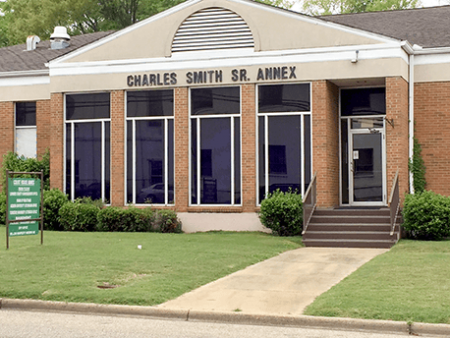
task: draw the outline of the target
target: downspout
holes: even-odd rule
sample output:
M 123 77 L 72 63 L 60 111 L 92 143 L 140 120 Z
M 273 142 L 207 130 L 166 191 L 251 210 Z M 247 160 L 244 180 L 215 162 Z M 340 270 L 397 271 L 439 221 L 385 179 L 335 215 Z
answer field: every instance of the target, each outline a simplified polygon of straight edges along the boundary
M 409 102 L 408 120 L 409 122 L 408 145 L 409 161 L 412 161 L 413 156 L 414 138 L 414 50 L 416 45 L 412 46 L 408 41 L 402 41 L 401 45 L 406 53 L 408 54 L 409 66 Z M 411 194 L 414 194 L 413 177 L 412 173 L 413 172 L 409 171 L 409 189 Z
M 411 162 L 413 158 L 414 136 L 414 54 L 410 54 L 409 57 L 409 159 Z M 411 171 L 409 171 L 410 193 L 414 195 L 413 175 Z

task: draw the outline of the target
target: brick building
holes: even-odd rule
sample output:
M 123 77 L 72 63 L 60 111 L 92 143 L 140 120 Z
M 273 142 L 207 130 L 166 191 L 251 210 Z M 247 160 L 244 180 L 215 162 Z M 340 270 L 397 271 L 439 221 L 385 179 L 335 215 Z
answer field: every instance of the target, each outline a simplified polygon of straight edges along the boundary
M 71 37 L 58 27 L 51 40 L 37 43 L 38 37 L 29 37 L 27 44 L 0 49 L 0 156 L 11 150 L 29 156 L 40 155 L 48 147 L 51 153 L 51 186 L 65 191 L 72 199 L 83 196 L 103 199 L 115 206 L 152 204 L 155 208 L 176 208 L 187 230 L 225 229 L 262 230 L 256 213 L 265 194 L 276 189 L 294 188 L 304 194 L 316 172 L 318 208 L 387 206 L 394 175 L 398 172 L 401 197 L 410 190 L 408 159 L 412 153 L 412 134 L 417 137 L 423 148 L 428 188 L 442 194 L 450 194 L 448 145 L 450 140 L 449 96 L 450 92 L 450 35 L 445 32 L 450 7 L 330 16 L 316 18 L 246 0 L 190 0 L 118 32 L 103 32 Z

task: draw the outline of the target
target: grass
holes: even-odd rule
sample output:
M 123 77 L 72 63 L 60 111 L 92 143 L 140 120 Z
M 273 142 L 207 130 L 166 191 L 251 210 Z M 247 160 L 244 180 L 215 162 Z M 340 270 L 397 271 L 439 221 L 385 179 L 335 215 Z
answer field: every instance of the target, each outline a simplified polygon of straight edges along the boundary
M 377 257 L 363 266 L 327 292 L 316 299 L 306 310 L 305 314 L 318 316 L 347 317 L 370 319 L 378 319 L 414 322 L 443 323 L 450 324 L 450 241 L 434 242 L 427 242 L 402 240 L 390 251 Z
M 88 302 L 110 304 L 151 305 L 159 304 L 212 281 L 250 265 L 276 255 L 284 251 L 301 247 L 301 237 L 291 238 L 276 237 L 260 233 L 227 233 L 223 232 L 188 234 L 130 233 L 97 233 L 53 232 L 48 231 L 44 233 L 44 245 L 40 246 L 40 236 L 14 237 L 10 239 L 10 249 L 6 250 L 5 227 L 0 229 L 0 298 L 22 298 L 74 302 Z M 111 289 L 99 289 L 98 286 L 109 286 L 120 285 Z M 137 245 L 142 245 L 142 249 L 138 249 Z

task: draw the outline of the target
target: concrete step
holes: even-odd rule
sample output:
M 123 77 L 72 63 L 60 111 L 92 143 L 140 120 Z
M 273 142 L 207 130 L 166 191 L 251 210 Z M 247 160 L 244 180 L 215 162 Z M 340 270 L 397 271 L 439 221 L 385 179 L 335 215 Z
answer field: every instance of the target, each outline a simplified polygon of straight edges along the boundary
M 337 247 L 360 248 L 391 248 L 397 241 L 377 240 L 339 240 L 331 239 L 333 240 L 317 239 L 303 239 L 303 242 L 306 247 Z
M 329 232 L 321 231 L 308 231 L 302 238 L 309 240 L 309 239 L 342 240 L 385 240 L 389 241 L 397 239 L 397 234 L 393 233 L 392 237 L 389 232 L 381 232 L 359 231 L 327 231 Z
M 325 223 L 310 223 L 307 229 L 307 232 L 312 231 L 323 231 L 327 232 L 332 231 L 359 231 L 380 232 L 390 232 L 391 228 L 391 224 L 347 224 Z
M 390 210 L 387 208 L 382 208 L 378 209 L 316 209 L 313 215 L 324 216 L 361 216 L 390 216 Z
M 329 216 L 319 215 L 313 214 L 310 223 L 332 223 L 337 224 L 335 223 L 344 224 L 342 223 L 349 224 L 390 224 L 390 216 L 367 216 L 363 215 L 353 216 Z

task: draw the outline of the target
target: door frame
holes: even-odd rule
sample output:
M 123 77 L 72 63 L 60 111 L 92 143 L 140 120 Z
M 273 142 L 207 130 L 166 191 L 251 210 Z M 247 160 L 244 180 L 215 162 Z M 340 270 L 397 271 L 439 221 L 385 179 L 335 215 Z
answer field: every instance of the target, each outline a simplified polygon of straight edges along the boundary
M 347 122 L 347 158 L 349 161 L 347 176 L 348 174 L 349 196 L 349 203 L 347 204 L 342 203 L 342 190 L 343 186 L 342 177 L 342 157 L 340 154 L 340 160 L 339 164 L 340 172 L 339 179 L 340 193 L 339 197 L 340 205 L 345 206 L 387 206 L 387 176 L 386 129 L 385 115 L 366 115 L 364 116 L 348 116 L 339 118 L 341 121 L 346 120 Z M 382 201 L 354 202 L 354 181 L 352 168 L 353 154 L 353 135 L 358 134 L 371 134 L 371 129 L 376 131 L 381 134 L 381 139 L 382 183 Z M 381 116 L 383 119 L 383 128 L 367 128 L 351 129 L 351 119 L 354 118 L 358 119 L 371 118 L 376 118 Z M 341 142 L 342 138 L 340 135 L 339 139 L 340 149 L 342 149 L 342 145 Z M 338 153 L 341 154 L 342 150 Z M 342 133 L 341 129 L 339 133 Z

